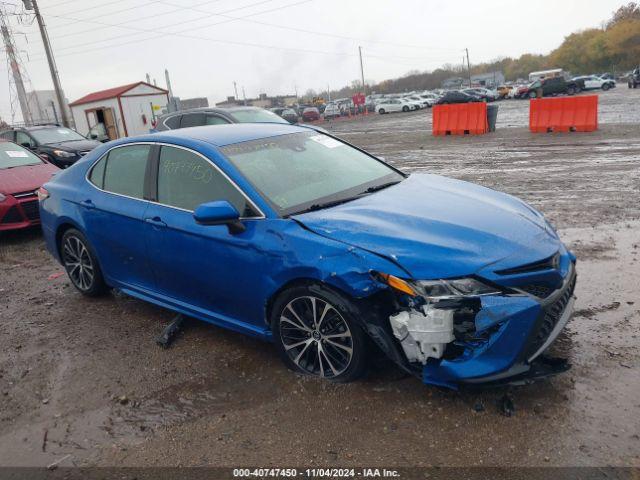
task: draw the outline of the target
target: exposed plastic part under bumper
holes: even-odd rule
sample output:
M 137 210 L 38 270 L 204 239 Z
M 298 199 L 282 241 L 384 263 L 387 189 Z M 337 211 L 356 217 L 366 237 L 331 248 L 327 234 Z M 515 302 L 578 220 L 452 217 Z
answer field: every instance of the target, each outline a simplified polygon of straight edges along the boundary
M 567 371 L 572 367 L 566 359 L 545 356 L 541 355 L 531 363 L 526 365 L 523 372 L 522 365 L 516 365 L 502 375 L 494 378 L 477 379 L 461 383 L 460 386 L 471 387 L 476 386 L 484 388 L 508 385 L 516 386 L 521 385 L 527 385 L 539 380 L 551 377 Z
M 571 366 L 565 361 L 547 358 L 543 354 L 556 339 L 572 316 L 574 301 L 574 290 L 576 278 L 575 268 L 572 264 L 561 288 L 542 301 L 529 296 L 489 296 L 482 299 L 482 307 L 476 315 L 475 321 L 477 330 L 491 328 L 492 332 L 488 340 L 467 346 L 465 353 L 454 359 L 430 359 L 422 369 L 421 376 L 424 383 L 447 387 L 455 389 L 463 385 L 481 385 L 526 384 L 538 379 L 552 376 L 567 370 Z

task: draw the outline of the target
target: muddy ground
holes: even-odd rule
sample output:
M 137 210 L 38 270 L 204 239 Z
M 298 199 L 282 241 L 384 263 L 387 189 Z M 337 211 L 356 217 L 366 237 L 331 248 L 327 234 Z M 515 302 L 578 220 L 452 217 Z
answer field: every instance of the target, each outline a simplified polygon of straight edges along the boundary
M 379 116 L 328 125 L 336 134 L 381 156 L 406 171 L 428 171 L 468 180 L 519 195 L 547 214 L 579 258 L 576 314 L 554 349 L 571 359 L 573 370 L 553 380 L 509 390 L 516 411 L 506 417 L 499 407 L 505 390 L 455 393 L 428 387 L 384 364 L 373 365 L 367 379 L 348 385 L 333 385 L 291 374 L 280 362 L 270 345 L 191 320 L 171 350 L 161 350 L 153 339 L 172 318 L 170 312 L 119 294 L 88 300 L 77 294 L 46 251 L 38 230 L 2 235 L 0 246 L 0 465 L 44 466 L 61 459 L 60 465 L 175 466 L 319 465 L 400 466 L 454 465 L 537 466 L 640 466 L 640 125 L 640 90 L 621 89 L 601 95 L 601 129 L 594 134 L 532 135 L 526 129 L 527 102 L 501 102 L 500 131 L 486 136 L 434 138 L 430 135 L 431 112 Z

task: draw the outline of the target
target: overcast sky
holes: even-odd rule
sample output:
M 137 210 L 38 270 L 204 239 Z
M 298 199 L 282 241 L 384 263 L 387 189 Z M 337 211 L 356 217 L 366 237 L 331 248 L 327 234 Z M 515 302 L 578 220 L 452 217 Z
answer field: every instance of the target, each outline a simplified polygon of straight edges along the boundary
M 213 103 L 234 94 L 233 81 L 237 81 L 240 97 L 243 85 L 248 98 L 263 92 L 273 95 L 294 93 L 296 85 L 300 95 L 310 88 L 318 90 L 341 87 L 360 77 L 358 46 L 363 46 L 365 79 L 377 81 L 402 75 L 410 70 L 430 70 L 446 63 L 461 64 L 465 46 L 469 48 L 472 63 L 525 53 L 548 53 L 573 31 L 601 25 L 624 2 L 620 0 L 541 0 L 531 3 L 508 0 L 467 1 L 425 0 L 51 0 L 38 0 L 48 28 L 66 96 L 71 101 L 91 92 L 143 80 L 147 72 L 164 88 L 164 69 L 169 68 L 174 94 L 183 98 L 206 95 Z M 37 25 L 28 17 L 9 16 L 10 21 L 32 89 L 51 89 L 52 85 Z M 0 118 L 11 120 L 5 56 L 0 54 L 3 71 L 0 75 Z M 21 0 L 0 0 L 5 4 L 19 4 Z

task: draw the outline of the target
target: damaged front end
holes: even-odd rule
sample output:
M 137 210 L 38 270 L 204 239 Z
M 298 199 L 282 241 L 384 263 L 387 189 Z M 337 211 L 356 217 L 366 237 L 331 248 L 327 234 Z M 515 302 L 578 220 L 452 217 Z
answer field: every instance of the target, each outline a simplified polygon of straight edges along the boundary
M 476 278 L 470 278 L 448 281 L 412 282 L 385 275 L 380 278 L 395 292 L 399 308 L 388 317 L 390 329 L 406 359 L 405 368 L 420 376 L 424 383 L 453 388 L 463 385 L 482 384 L 522 384 L 566 371 L 569 367 L 566 361 L 546 358 L 543 354 L 557 337 L 570 318 L 573 310 L 574 290 L 576 281 L 575 260 L 571 254 L 566 254 L 560 283 L 547 296 L 537 296 L 519 288 L 503 286 Z

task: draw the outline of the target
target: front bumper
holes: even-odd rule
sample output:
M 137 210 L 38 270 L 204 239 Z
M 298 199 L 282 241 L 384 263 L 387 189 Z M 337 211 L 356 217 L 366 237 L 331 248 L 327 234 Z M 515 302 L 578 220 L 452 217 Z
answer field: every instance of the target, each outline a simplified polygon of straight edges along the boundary
M 27 192 L 23 194 L 19 194 L 15 197 L 11 195 L 7 197 L 0 205 L 0 231 L 23 229 L 40 224 L 40 219 L 37 196 L 31 192 Z
M 557 362 L 550 366 L 548 361 L 542 355 L 556 339 L 571 317 L 573 311 L 576 276 L 575 266 L 572 262 L 561 287 L 545 299 L 541 300 L 529 295 L 490 296 L 482 298 L 481 308 L 474 318 L 477 330 L 490 332 L 483 341 L 471 342 L 455 342 L 462 353 L 454 358 L 431 359 L 422 367 L 421 376 L 424 383 L 455 388 L 465 384 L 470 385 L 500 383 L 525 383 L 534 379 L 544 377 L 565 371 L 569 366 L 565 363 Z

